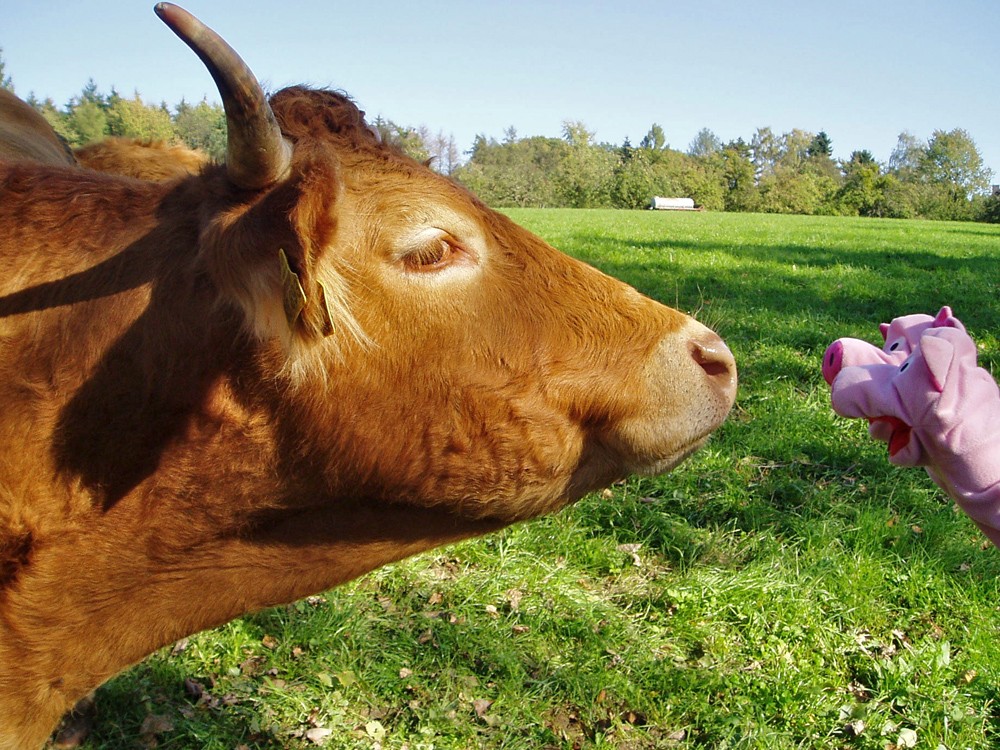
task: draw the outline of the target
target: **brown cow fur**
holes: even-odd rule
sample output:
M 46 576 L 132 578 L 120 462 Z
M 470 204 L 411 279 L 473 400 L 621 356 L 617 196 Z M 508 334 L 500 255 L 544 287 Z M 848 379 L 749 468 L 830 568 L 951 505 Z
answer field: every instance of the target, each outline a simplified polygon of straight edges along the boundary
M 128 138 L 108 138 L 74 150 L 75 158 L 81 166 L 98 171 L 146 180 L 161 181 L 176 179 L 199 173 L 210 161 L 207 155 L 202 152 L 180 145 L 165 142 Z
M 665 471 L 699 446 L 728 413 L 736 390 L 732 359 L 709 329 L 550 247 L 442 177 L 376 141 L 353 104 L 337 94 L 295 88 L 271 99 L 276 117 L 295 147 L 290 177 L 257 193 L 230 187 L 223 167 L 209 166 L 195 176 L 162 184 L 79 170 L 19 164 L 0 168 L 0 599 L 0 750 L 38 748 L 73 702 L 159 646 L 254 610 L 320 592 L 396 559 L 553 510 L 632 471 Z M 309 300 L 300 320 L 291 322 L 282 313 L 279 247 L 299 276 Z M 318 291 L 325 285 L 334 329 L 329 336 Z
M 26 161 L 58 166 L 75 164 L 74 156 L 67 145 L 40 113 L 9 91 L 0 88 L 0 162 Z
M 0 162 L 34 162 L 58 166 L 71 166 L 76 164 L 93 170 L 153 181 L 164 181 L 197 174 L 210 162 L 209 157 L 200 151 L 176 144 L 132 138 L 109 138 L 72 150 L 68 146 L 45 119 L 32 107 L 8 91 L 0 89 Z

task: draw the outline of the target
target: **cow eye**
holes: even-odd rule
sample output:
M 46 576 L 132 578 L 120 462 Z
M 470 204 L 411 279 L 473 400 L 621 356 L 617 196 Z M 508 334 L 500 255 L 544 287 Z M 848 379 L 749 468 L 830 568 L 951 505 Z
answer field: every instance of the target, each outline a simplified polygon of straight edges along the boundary
M 418 272 L 429 272 L 441 269 L 451 264 L 461 252 L 452 239 L 447 236 L 438 236 L 423 242 L 420 246 L 406 254 L 403 258 L 403 262 L 407 270 Z

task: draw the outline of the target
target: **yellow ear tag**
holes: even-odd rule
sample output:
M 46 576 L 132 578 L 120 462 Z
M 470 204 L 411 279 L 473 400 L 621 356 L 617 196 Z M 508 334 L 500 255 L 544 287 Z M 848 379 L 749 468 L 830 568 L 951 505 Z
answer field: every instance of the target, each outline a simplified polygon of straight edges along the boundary
M 333 317 L 331 311 L 328 301 L 327 293 L 324 284 L 318 281 L 317 285 L 319 289 L 319 298 L 321 310 L 324 316 L 323 323 L 322 333 L 325 337 L 331 335 L 334 331 Z
M 283 302 L 284 310 L 289 326 L 293 329 L 306 304 L 307 298 L 297 274 L 292 271 L 286 254 L 283 249 L 279 249 L 279 257 L 281 280 L 283 291 Z

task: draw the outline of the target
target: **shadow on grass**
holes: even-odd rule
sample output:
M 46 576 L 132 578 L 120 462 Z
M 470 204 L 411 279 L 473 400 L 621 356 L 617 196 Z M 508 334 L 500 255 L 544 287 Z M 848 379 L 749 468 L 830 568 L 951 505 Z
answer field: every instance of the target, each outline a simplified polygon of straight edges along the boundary
M 82 746 L 82 750 L 131 750 L 137 747 L 157 747 L 196 748 L 207 750 L 235 747 L 234 742 L 254 750 L 275 750 L 286 746 L 279 739 L 262 730 L 251 703 L 256 697 L 235 692 L 218 697 L 207 692 L 212 679 L 193 676 L 179 665 L 155 658 L 140 664 L 105 684 L 97 692 L 97 717 L 90 739 Z M 204 696 L 199 700 L 184 682 L 190 679 L 196 680 L 199 687 L 206 687 Z
M 737 247 L 720 242 L 684 240 L 629 241 L 629 247 L 639 251 L 636 261 L 611 261 L 623 246 L 619 238 L 576 233 L 572 243 L 580 257 L 664 303 L 696 307 L 707 299 L 724 305 L 733 301 L 750 301 L 755 309 L 793 315 L 812 314 L 838 324 L 869 321 L 873 327 L 898 315 L 921 311 L 933 314 L 944 304 L 950 304 L 971 330 L 1000 328 L 1000 304 L 997 300 L 995 280 L 1000 262 L 989 256 L 956 257 L 910 248 L 880 248 L 876 251 L 816 248 L 805 245 L 743 244 Z M 739 327 L 739 320 L 723 320 L 721 328 Z M 663 260 L 672 253 L 674 261 Z M 720 257 L 732 262 L 719 262 Z

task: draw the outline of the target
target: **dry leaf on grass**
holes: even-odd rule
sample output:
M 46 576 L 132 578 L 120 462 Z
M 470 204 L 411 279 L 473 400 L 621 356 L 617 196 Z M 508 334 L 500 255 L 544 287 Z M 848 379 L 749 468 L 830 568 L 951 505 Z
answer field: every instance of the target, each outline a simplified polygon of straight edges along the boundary
M 314 727 L 305 732 L 305 738 L 310 742 L 319 746 L 324 745 L 332 734 L 332 730 L 324 727 Z

